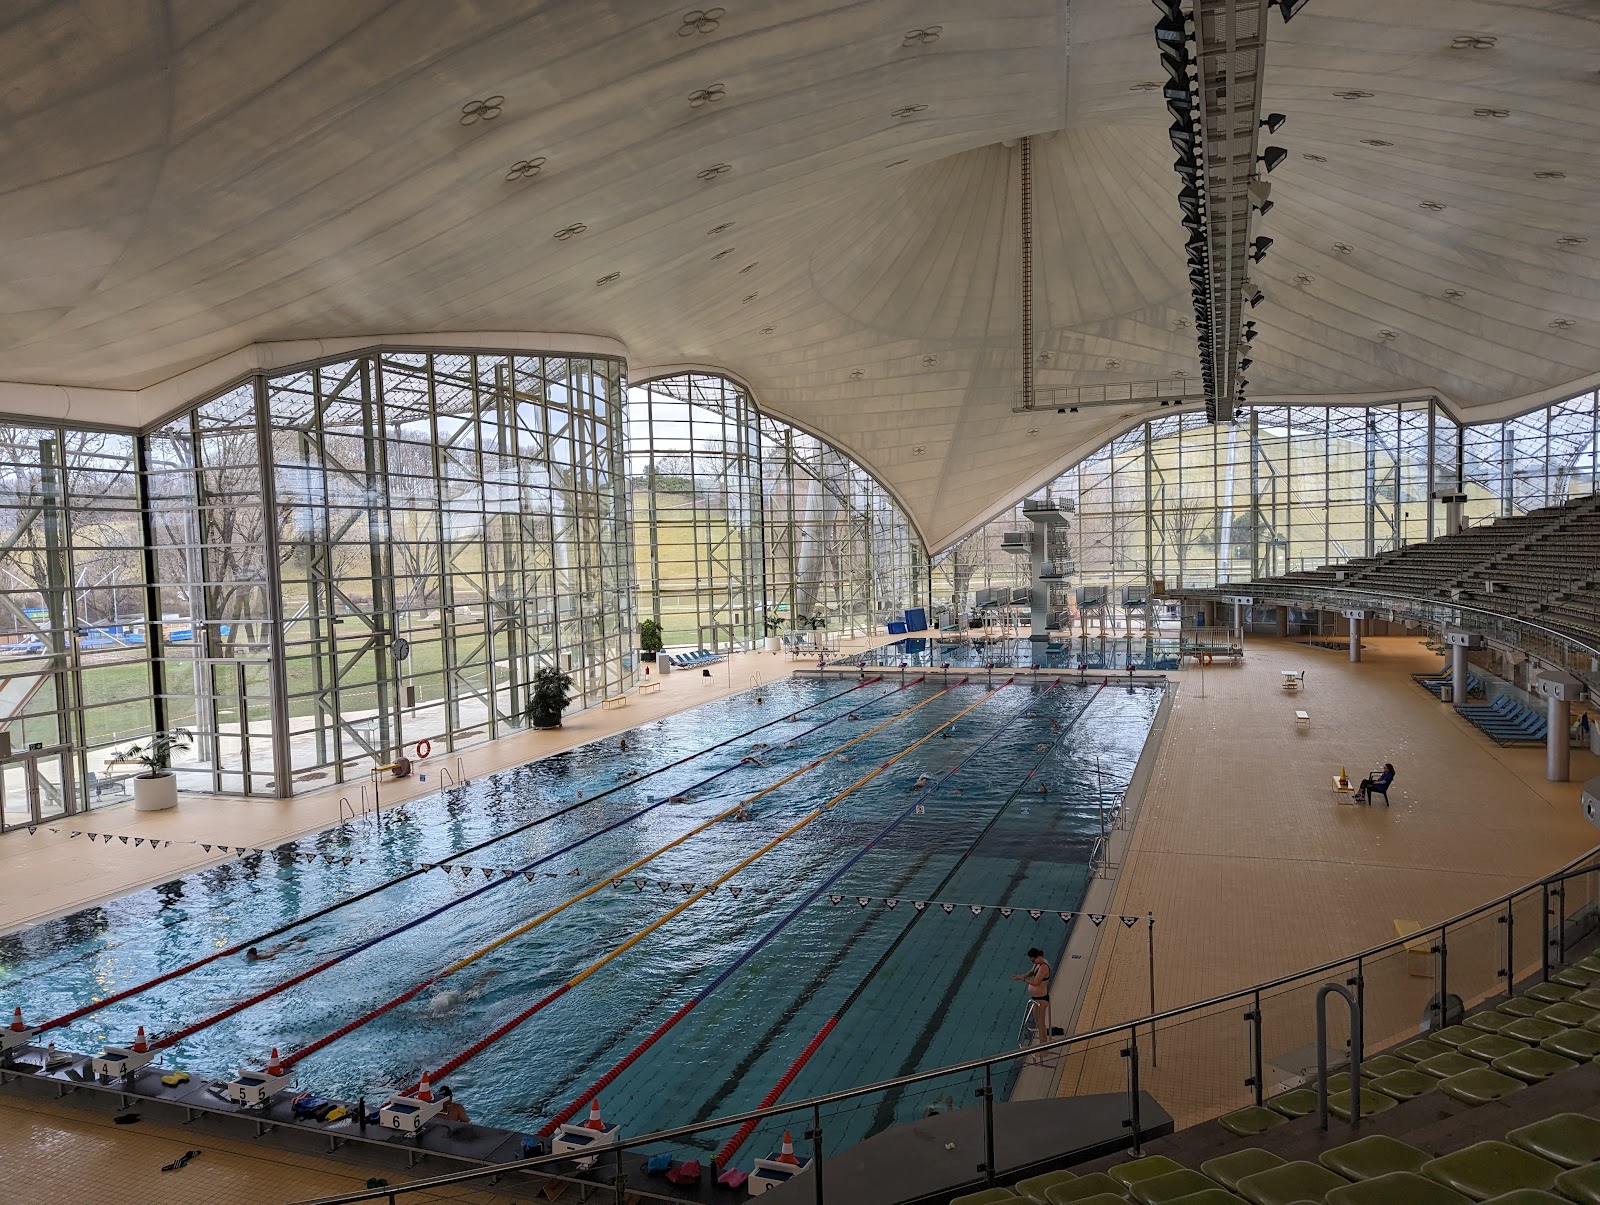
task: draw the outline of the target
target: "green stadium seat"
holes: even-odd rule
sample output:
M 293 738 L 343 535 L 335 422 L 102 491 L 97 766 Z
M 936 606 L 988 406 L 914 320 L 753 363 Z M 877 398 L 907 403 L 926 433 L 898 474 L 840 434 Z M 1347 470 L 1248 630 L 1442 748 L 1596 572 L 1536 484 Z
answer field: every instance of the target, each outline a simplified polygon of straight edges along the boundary
M 952 1198 L 951 1205 L 999 1205 L 1016 1202 L 1020 1199 L 1009 1189 L 997 1187 Z
M 1117 1200 L 1125 1201 L 1121 1185 L 1104 1173 L 1095 1172 L 1082 1175 L 1073 1181 L 1054 1185 L 1046 1191 L 1045 1198 L 1048 1205 L 1073 1205 L 1097 1197 L 1109 1196 Z
M 1514 1018 L 1534 1017 L 1542 1008 L 1546 1007 L 1547 1003 L 1523 997 L 1514 997 L 1500 1003 L 1495 1007 L 1495 1011 Z
M 1580 1113 L 1563 1113 L 1551 1116 L 1509 1132 L 1506 1137 L 1514 1145 L 1566 1168 L 1577 1167 L 1600 1159 L 1600 1120 Z
M 1457 1048 L 1459 1053 L 1491 1063 L 1494 1059 L 1514 1053 L 1518 1050 L 1528 1048 L 1529 1043 L 1519 1041 L 1496 1034 L 1487 1034 Z
M 1427 1153 L 1389 1136 L 1374 1134 L 1323 1152 L 1317 1160 L 1325 1167 L 1349 1180 L 1370 1180 L 1396 1172 L 1417 1172 L 1431 1157 Z
M 1298 1088 L 1268 1099 L 1265 1104 L 1273 1110 L 1278 1112 L 1291 1119 L 1307 1115 L 1317 1110 L 1317 1094 L 1314 1090 L 1306 1088 Z
M 1241 1179 L 1257 1172 L 1280 1166 L 1285 1162 L 1281 1157 L 1259 1148 L 1246 1148 L 1216 1157 L 1201 1163 L 1200 1170 L 1206 1176 L 1229 1189 L 1235 1189 Z
M 1574 966 L 1565 969 L 1552 976 L 1551 980 L 1559 984 L 1571 986 L 1581 989 L 1585 989 L 1594 985 L 1596 981 L 1600 979 L 1600 971 L 1584 969 Z
M 1365 1082 L 1374 1090 L 1400 1101 L 1410 1100 L 1437 1089 L 1440 1079 L 1420 1069 L 1406 1069 Z
M 1530 1083 L 1541 1081 L 1577 1065 L 1576 1061 L 1540 1048 L 1535 1047 L 1494 1060 L 1491 1065 L 1494 1070 Z
M 1307 1201 L 1320 1202 L 1333 1190 L 1348 1185 L 1346 1180 L 1318 1164 L 1304 1161 L 1295 1161 L 1244 1177 L 1238 1184 L 1238 1192 L 1254 1205 L 1292 1205 Z
M 1328 1090 L 1330 1094 L 1334 1092 L 1348 1091 L 1351 1085 L 1350 1073 L 1346 1070 L 1329 1073 L 1328 1082 Z M 1316 1092 L 1316 1082 L 1314 1078 L 1307 1086 L 1311 1091 Z M 1363 1079 L 1367 1078 L 1363 1073 Z
M 1014 1191 L 1020 1196 L 1037 1203 L 1045 1203 L 1047 1190 L 1058 1184 L 1070 1183 L 1078 1179 L 1077 1173 L 1067 1170 L 1057 1170 L 1030 1177 L 1018 1182 L 1014 1187 Z
M 1471 1040 L 1481 1035 L 1484 1031 L 1480 1029 L 1475 1029 L 1462 1024 L 1458 1024 L 1445 1027 L 1441 1029 L 1430 1031 L 1429 1038 L 1454 1049 L 1460 1046 L 1463 1042 Z
M 1106 1192 L 1097 1192 L 1086 1197 L 1074 1199 L 1073 1205 L 1128 1205 L 1128 1199 L 1118 1193 Z
M 1441 1079 L 1468 1071 L 1487 1066 L 1486 1062 L 1458 1052 L 1453 1052 L 1424 1061 L 1416 1065 L 1417 1069 Z
M 1394 1049 L 1393 1054 L 1414 1063 L 1448 1052 L 1451 1047 L 1425 1038 L 1408 1042 Z
M 1593 1163 L 1562 1172 L 1554 1181 L 1554 1189 L 1563 1196 L 1580 1205 L 1600 1205 L 1600 1164 Z
M 1520 1189 L 1488 1199 L 1483 1205 L 1573 1205 L 1567 1198 L 1540 1189 Z
M 1414 1064 L 1409 1060 L 1399 1059 L 1389 1054 L 1378 1054 L 1369 1059 L 1364 1059 L 1361 1065 L 1361 1074 L 1364 1079 L 1371 1079 L 1397 1071 L 1411 1068 Z M 1466 1031 L 1468 1037 L 1482 1036 L 1476 1031 Z
M 1482 1141 L 1432 1160 L 1423 1167 L 1423 1175 L 1478 1201 L 1520 1188 L 1550 1189 L 1561 1172 L 1560 1166 L 1520 1148 L 1501 1141 Z
M 1524 1017 L 1503 1028 L 1497 1036 L 1512 1039 L 1532 1045 L 1536 1045 L 1540 1042 L 1555 1035 L 1568 1027 L 1534 1017 Z
M 1491 1010 L 1485 1012 L 1475 1013 L 1465 1018 L 1462 1023 L 1466 1027 L 1478 1030 L 1485 1033 L 1495 1033 L 1515 1019 L 1505 1014 Z
M 1176 1200 L 1170 1205 L 1246 1205 L 1243 1199 L 1223 1189 L 1214 1187 Z
M 1169 1158 L 1159 1155 L 1152 1155 L 1114 1166 L 1107 1170 L 1107 1174 L 1120 1185 L 1126 1188 L 1140 1181 L 1183 1169 L 1182 1165 Z
M 1600 1011 L 1570 1002 L 1561 1002 L 1548 1005 L 1537 1014 L 1537 1019 L 1560 1025 L 1567 1029 L 1580 1027 L 1600 1017 Z
M 1495 1071 L 1487 1066 L 1453 1076 L 1440 1081 L 1440 1090 L 1454 1099 L 1474 1106 L 1498 1100 L 1526 1087 L 1522 1081 Z
M 1600 952 L 1590 954 L 1573 964 L 1577 969 L 1600 973 Z
M 1397 1106 L 1395 1098 L 1370 1088 L 1362 1088 L 1360 1098 L 1360 1111 L 1363 1118 L 1387 1111 Z M 1352 1113 L 1352 1094 L 1347 1091 L 1338 1093 L 1330 1093 L 1328 1100 L 1328 1108 L 1330 1115 L 1346 1121 L 1350 1120 Z
M 1579 989 L 1566 985 L 1539 981 L 1520 994 L 1527 998 L 1548 1003 L 1557 1003 L 1569 1000 L 1579 994 Z
M 1585 1028 L 1569 1029 L 1539 1043 L 1541 1048 L 1581 1062 L 1600 1056 L 1600 1034 Z
M 1574 996 L 1569 998 L 1572 1003 L 1585 1007 L 1594 1008 L 1600 1011 L 1600 987 L 1593 987 L 1576 992 Z
M 1253 1136 L 1285 1123 L 1287 1118 L 1284 1114 L 1259 1106 L 1250 1106 L 1225 1115 L 1218 1119 L 1221 1126 L 1229 1132 L 1241 1137 Z
M 1141 1205 L 1167 1205 L 1176 1200 L 1219 1187 L 1216 1182 L 1197 1171 L 1181 1168 L 1176 1171 L 1139 1180 L 1133 1183 L 1129 1190 L 1133 1199 Z
M 1400 1171 L 1332 1190 L 1325 1197 L 1326 1205 L 1470 1205 L 1471 1198 L 1415 1173 Z

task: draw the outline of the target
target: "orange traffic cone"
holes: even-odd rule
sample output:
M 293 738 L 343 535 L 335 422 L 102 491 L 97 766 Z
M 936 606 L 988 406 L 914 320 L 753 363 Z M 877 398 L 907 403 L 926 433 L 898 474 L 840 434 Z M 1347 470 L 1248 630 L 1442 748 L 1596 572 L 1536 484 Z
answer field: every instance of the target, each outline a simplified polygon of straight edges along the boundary
M 20 1007 L 16 1007 L 14 1011 L 13 1019 L 10 1025 L 10 1030 L 19 1032 L 24 1031 L 26 1027 Z
M 133 1046 L 135 1052 L 143 1053 L 148 1051 L 149 1047 L 144 1027 L 142 1025 L 138 1027 L 135 1040 Z
M 800 1162 L 794 1152 L 791 1133 L 786 1130 L 783 1138 L 782 1149 L 773 1161 L 797 1166 Z
M 431 1102 L 433 1098 L 431 1087 L 431 1078 L 429 1074 L 425 1072 L 422 1076 L 416 1099 L 427 1102 Z
M 598 1097 L 591 1102 L 590 1115 L 584 1124 L 586 1128 L 598 1131 L 604 1131 L 605 1125 L 602 1119 Z
M 284 1075 L 284 1069 L 281 1063 L 278 1048 L 272 1047 L 267 1070 L 269 1075 L 276 1077 L 280 1077 Z

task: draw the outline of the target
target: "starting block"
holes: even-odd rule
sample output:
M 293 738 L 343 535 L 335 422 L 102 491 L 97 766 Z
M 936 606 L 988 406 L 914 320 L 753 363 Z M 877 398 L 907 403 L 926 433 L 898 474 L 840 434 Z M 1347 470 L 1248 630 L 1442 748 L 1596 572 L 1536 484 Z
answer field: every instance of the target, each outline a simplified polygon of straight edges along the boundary
M 576 1166 L 585 1170 L 593 1167 L 601 1150 L 615 1146 L 620 1139 L 619 1124 L 608 1123 L 599 1128 L 593 1128 L 586 1123 L 562 1123 L 551 1141 L 551 1154 L 579 1155 Z
M 92 1058 L 91 1067 L 95 1075 L 107 1078 L 121 1078 L 130 1076 L 154 1060 L 155 1051 L 108 1046 L 100 1054 Z
M 269 1072 L 258 1072 L 241 1070 L 237 1079 L 227 1084 L 226 1095 L 229 1100 L 244 1106 L 265 1106 L 274 1095 L 288 1087 L 291 1075 L 274 1075 Z
M 33 1037 L 36 1033 L 37 1029 L 24 1027 L 20 1029 L 14 1028 L 0 1028 L 0 1052 L 9 1051 L 19 1046 L 30 1044 Z
M 750 1195 L 756 1196 L 788 1182 L 804 1172 L 811 1166 L 811 1159 L 801 1162 L 795 1154 L 790 1134 L 786 1130 L 781 1150 L 763 1158 L 757 1158 L 754 1162 L 754 1169 L 745 1184 Z
M 442 1102 L 418 1097 L 395 1096 L 381 1107 L 379 1118 L 381 1127 L 394 1129 L 404 1133 L 417 1133 L 442 1110 Z

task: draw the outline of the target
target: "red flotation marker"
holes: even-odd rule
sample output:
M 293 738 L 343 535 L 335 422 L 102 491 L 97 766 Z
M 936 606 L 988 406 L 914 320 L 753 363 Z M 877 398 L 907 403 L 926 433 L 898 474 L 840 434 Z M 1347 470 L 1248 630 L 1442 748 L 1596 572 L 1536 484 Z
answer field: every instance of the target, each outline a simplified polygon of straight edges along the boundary
M 791 1133 L 785 1130 L 781 1151 L 775 1158 L 775 1162 L 783 1163 L 798 1166 L 800 1162 L 794 1152 Z
M 26 1030 L 26 1026 L 23 1019 L 22 1010 L 18 1006 L 14 1011 L 13 1019 L 9 1028 L 15 1032 L 21 1032 Z
M 587 1129 L 602 1131 L 606 1128 L 602 1119 L 598 1097 L 592 1101 L 588 1119 L 584 1124 Z

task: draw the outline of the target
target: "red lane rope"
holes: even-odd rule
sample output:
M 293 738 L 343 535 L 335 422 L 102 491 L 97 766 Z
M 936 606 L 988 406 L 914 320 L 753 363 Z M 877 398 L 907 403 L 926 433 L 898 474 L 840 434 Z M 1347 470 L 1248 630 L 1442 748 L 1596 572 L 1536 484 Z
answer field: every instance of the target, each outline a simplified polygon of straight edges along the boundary
M 838 1022 L 838 1016 L 832 1016 L 790 1065 L 783 1075 L 755 1107 L 758 1111 L 773 1106 L 791 1084 L 803 1067 L 830 1034 Z M 740 1147 L 753 1134 L 759 1123 L 759 1119 L 753 1119 L 743 1124 L 713 1158 L 713 1163 L 720 1169 L 726 1166 Z
M 595 1098 L 685 1016 L 700 1002 L 698 997 L 687 1002 L 653 1031 L 627 1055 L 599 1078 L 594 1084 L 555 1116 L 536 1133 L 541 1137 L 550 1137 L 563 1124 L 568 1121 Z

